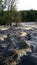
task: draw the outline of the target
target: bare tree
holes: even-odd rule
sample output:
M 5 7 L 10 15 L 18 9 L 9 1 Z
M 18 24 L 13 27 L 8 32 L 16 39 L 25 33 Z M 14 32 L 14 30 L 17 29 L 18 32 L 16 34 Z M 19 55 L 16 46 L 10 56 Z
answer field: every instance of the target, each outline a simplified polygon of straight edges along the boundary
M 6 0 L 7 11 L 8 9 L 10 16 L 12 13 L 13 8 L 16 6 L 16 0 Z M 10 26 L 12 24 L 12 20 L 11 22 L 10 20 Z M 11 16 L 10 19 L 11 20 Z
M 4 10 L 4 9 L 11 10 L 15 7 L 16 3 L 16 0 L 0 0 L 0 8 Z
M 15 6 L 16 2 L 16 0 L 5 0 L 5 4 L 6 4 L 8 10 L 12 10 Z
M 16 0 L 0 0 L 0 8 L 2 11 L 2 17 L 3 15 L 3 11 L 6 10 L 10 12 L 7 13 L 9 16 L 12 15 L 12 11 L 16 4 Z M 12 22 L 11 19 L 12 21 L 11 17 L 8 18 L 10 18 L 10 22 L 9 22 L 11 26 Z
M 6 7 L 6 6 L 5 3 L 6 5 L 6 0 L 0 0 L 0 8 L 4 10 Z

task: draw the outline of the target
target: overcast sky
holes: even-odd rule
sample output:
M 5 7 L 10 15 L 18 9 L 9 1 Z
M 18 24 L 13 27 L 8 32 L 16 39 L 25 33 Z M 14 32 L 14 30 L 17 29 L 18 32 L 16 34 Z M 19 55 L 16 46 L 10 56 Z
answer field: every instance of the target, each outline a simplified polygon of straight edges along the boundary
M 32 9 L 37 10 L 37 0 L 18 0 L 17 5 L 17 9 L 20 10 L 27 10 Z

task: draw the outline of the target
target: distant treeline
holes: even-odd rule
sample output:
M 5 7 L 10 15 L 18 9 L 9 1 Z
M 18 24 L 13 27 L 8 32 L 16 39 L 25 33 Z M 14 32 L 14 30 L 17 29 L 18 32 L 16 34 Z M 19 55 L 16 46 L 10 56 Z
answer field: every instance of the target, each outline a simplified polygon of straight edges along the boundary
M 17 11 L 14 9 L 11 11 L 4 11 L 0 10 L 0 24 L 4 24 L 3 25 L 7 24 L 11 24 L 13 22 L 17 22 L 15 23 L 22 22 L 35 22 L 33 21 L 37 22 L 37 10 L 29 10 Z
M 37 22 L 37 10 L 24 10 L 19 12 L 21 12 L 22 20 L 22 22 L 35 22 L 33 21 Z

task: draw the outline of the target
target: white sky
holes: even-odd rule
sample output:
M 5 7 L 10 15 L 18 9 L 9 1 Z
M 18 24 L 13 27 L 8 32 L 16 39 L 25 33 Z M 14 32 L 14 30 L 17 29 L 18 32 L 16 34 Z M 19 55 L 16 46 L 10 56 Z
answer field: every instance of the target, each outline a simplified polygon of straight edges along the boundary
M 27 10 L 32 9 L 37 10 L 37 0 L 18 0 L 17 7 L 18 10 Z

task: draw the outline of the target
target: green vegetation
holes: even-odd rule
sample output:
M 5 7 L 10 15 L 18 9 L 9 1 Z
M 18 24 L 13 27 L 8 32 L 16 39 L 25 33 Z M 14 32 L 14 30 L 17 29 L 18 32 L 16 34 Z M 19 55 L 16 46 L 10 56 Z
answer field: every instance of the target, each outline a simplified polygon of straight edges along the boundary
M 16 26 L 18 22 L 35 22 L 33 21 L 37 22 L 37 11 L 36 10 L 32 10 L 22 11 L 18 11 L 14 9 L 11 11 L 3 11 L 3 14 L 1 9 L 0 11 L 0 23 L 1 25 L 4 24 L 2 25 L 9 24 L 11 25 L 12 22 L 16 22 Z
M 0 25 L 6 25 L 4 24 L 9 25 L 11 25 L 12 22 L 16 22 L 16 26 L 18 22 L 35 22 L 33 21 L 37 22 L 37 11 L 35 10 L 29 10 L 17 11 L 16 8 L 15 1 L 17 0 L 9 0 L 11 1 L 7 0 L 0 0 Z M 10 4 L 11 4 L 11 5 L 10 6 Z M 8 10 L 5 10 L 6 9 Z
M 20 11 L 21 13 L 22 18 L 22 22 L 35 22 L 33 21 L 37 22 L 37 10 L 23 10 L 25 11 Z
M 17 22 L 15 23 L 21 22 L 21 16 L 20 12 L 13 10 L 11 11 L 3 11 L 3 15 L 2 16 L 2 11 L 0 11 L 0 24 L 2 25 L 3 23 L 3 25 L 7 24 L 11 24 L 13 22 Z

